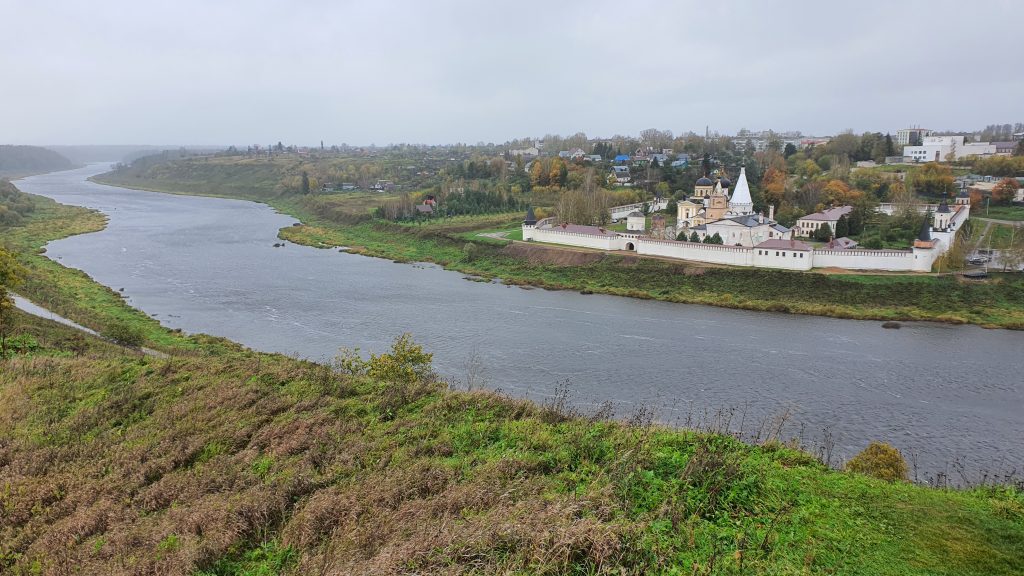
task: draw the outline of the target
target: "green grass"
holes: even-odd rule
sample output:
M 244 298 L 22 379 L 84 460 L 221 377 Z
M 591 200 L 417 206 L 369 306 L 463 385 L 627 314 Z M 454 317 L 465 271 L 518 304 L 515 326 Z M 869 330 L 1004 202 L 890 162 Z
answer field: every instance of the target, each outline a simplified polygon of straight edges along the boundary
M 1024 206 L 990 206 L 987 211 L 981 207 L 972 209 L 972 216 L 1001 220 L 1024 221 Z

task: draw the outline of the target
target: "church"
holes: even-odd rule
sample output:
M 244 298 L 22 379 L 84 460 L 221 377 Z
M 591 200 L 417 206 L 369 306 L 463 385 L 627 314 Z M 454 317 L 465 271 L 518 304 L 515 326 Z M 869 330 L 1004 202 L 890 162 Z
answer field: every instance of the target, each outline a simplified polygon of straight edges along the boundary
M 697 180 L 692 197 L 677 203 L 677 235 L 684 232 L 689 236 L 695 232 L 700 241 L 718 234 L 725 245 L 751 247 L 768 240 L 775 239 L 792 239 L 792 231 L 774 221 L 774 206 L 769 206 L 769 215 L 755 214 L 745 168 L 741 169 L 731 196 L 732 183 L 724 173 L 716 182 L 705 176 Z

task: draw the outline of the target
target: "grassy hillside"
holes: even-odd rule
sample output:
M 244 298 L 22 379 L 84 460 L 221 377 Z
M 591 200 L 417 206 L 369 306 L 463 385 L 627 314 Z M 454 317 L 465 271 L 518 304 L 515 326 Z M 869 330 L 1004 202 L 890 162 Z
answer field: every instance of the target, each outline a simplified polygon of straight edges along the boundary
M 56 152 L 43 147 L 28 146 L 0 145 L 0 175 L 11 176 L 21 176 L 73 168 L 73 162 Z
M 659 429 L 640 414 L 629 424 L 576 415 L 558 405 L 538 406 L 485 392 L 455 392 L 434 381 L 346 375 L 322 366 L 196 338 L 198 348 L 163 359 L 145 357 L 77 336 L 87 344 L 68 345 L 75 336 L 56 324 L 25 317 L 20 332 L 37 334 L 37 348 L 6 363 L 0 377 L 0 569 L 11 574 L 80 572 L 111 574 L 396 573 L 663 574 L 1019 574 L 1024 568 L 1024 496 L 1010 489 L 943 491 L 827 470 L 810 456 L 774 443 L 751 447 L 724 435 Z

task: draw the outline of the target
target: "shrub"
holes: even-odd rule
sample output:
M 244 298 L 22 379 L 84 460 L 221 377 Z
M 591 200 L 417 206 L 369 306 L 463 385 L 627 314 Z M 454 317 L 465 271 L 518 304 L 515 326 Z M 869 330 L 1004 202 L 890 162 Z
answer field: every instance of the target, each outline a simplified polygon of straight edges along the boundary
M 391 352 L 379 355 L 372 355 L 368 363 L 367 374 L 374 379 L 384 382 L 392 382 L 409 383 L 427 379 L 433 375 L 432 366 L 432 354 L 424 352 L 422 347 L 413 342 L 410 334 L 406 333 L 398 337 L 393 343 Z
M 907 479 L 907 464 L 900 451 L 887 443 L 872 442 L 868 447 L 848 461 L 846 465 L 847 470 L 892 482 Z
M 467 262 L 472 262 L 478 258 L 480 254 L 479 248 L 475 243 L 469 242 L 464 245 L 462 249 L 463 255 L 463 259 Z
M 126 322 L 119 320 L 115 320 L 109 324 L 102 332 L 102 336 L 124 346 L 133 347 L 140 347 L 145 341 L 145 337 L 141 329 Z
M 413 342 L 410 334 L 406 333 L 396 338 L 392 345 L 391 352 L 379 355 L 371 355 L 370 360 L 363 360 L 358 349 L 341 348 L 334 360 L 334 367 L 341 373 L 356 376 L 368 376 L 382 382 L 412 383 L 421 380 L 433 380 L 434 374 L 432 368 L 432 354 L 423 351 L 422 347 Z

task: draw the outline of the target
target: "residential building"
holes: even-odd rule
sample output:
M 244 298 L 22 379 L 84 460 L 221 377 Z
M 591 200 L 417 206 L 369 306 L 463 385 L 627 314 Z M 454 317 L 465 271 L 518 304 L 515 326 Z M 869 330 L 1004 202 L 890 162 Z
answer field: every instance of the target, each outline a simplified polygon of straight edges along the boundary
M 794 228 L 798 236 L 807 237 L 811 237 L 820 228 L 825 224 L 828 224 L 834 235 L 838 222 L 843 217 L 849 215 L 852 210 L 852 206 L 841 206 L 806 215 L 798 219 Z
M 994 154 L 999 155 L 1012 155 L 1014 152 L 1019 142 L 992 142 L 991 145 L 994 146 L 995 150 Z

